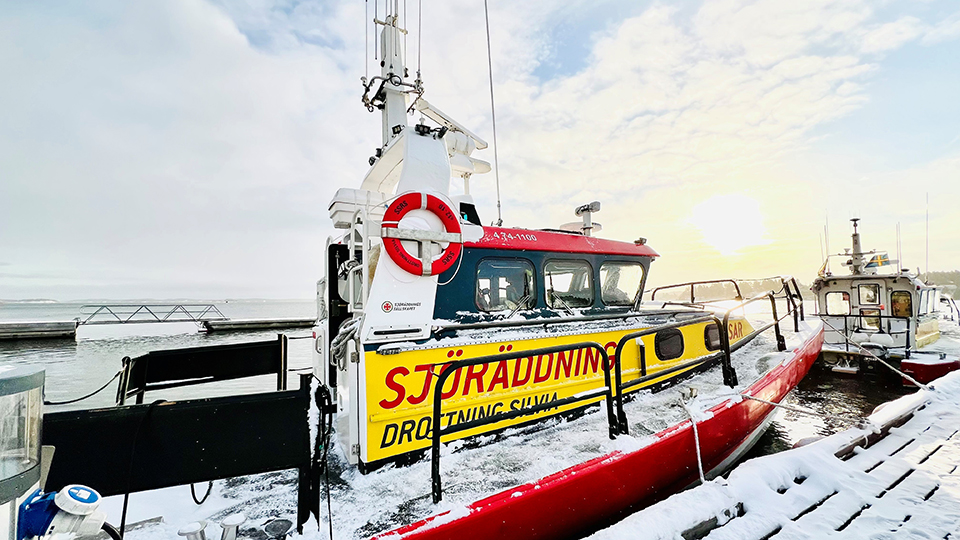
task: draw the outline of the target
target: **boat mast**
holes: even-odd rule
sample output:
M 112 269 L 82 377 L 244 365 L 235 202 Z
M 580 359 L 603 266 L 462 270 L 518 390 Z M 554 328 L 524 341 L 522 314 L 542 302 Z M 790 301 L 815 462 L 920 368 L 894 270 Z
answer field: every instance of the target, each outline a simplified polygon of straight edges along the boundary
M 382 25 L 383 29 L 380 36 L 382 53 L 381 64 L 381 76 L 385 81 L 377 98 L 382 99 L 382 142 L 384 146 L 407 127 L 407 97 L 402 86 L 406 73 L 401 46 L 401 34 L 406 32 L 398 26 L 398 16 L 395 3 L 387 2 L 394 8 L 384 21 L 374 20 L 375 24 Z M 394 126 L 403 126 L 397 130 Z
M 859 233 L 857 229 L 859 218 L 852 218 L 851 220 L 854 230 L 852 236 L 852 251 L 849 265 L 853 275 L 860 275 L 864 266 L 864 260 Z

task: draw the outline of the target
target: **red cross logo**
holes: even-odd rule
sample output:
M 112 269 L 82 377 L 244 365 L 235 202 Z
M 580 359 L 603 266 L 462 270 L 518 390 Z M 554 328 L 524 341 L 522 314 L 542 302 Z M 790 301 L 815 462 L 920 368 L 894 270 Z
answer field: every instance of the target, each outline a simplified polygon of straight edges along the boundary
M 393 305 L 390 301 L 385 301 L 382 305 L 381 307 L 383 311 L 383 312 L 388 313 L 393 310 Z

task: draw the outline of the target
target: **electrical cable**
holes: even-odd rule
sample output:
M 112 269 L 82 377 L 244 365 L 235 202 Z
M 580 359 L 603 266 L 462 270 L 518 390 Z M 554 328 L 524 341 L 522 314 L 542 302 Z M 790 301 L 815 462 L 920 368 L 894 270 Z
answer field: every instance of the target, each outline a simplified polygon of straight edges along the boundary
M 89 398 L 97 394 L 105 389 L 122 374 L 123 370 L 121 369 L 109 380 L 102 386 L 96 390 L 88 394 L 78 398 L 64 401 L 52 401 L 44 400 L 43 405 L 65 405 L 75 403 Z
M 494 89 L 492 71 L 492 56 L 489 17 L 488 4 L 487 0 L 484 0 L 484 8 L 488 56 L 488 68 L 493 135 L 494 164 L 497 198 L 497 204 L 498 220 L 496 226 L 502 226 L 501 198 L 500 191 L 498 159 L 498 150 L 496 124 L 494 96 Z
M 122 537 L 114 526 L 107 522 L 104 522 L 100 528 L 113 540 L 122 540 Z
M 330 441 L 333 429 L 334 421 L 333 417 L 334 413 L 332 398 L 328 388 L 318 377 L 314 375 L 319 384 L 315 394 L 315 402 L 319 410 L 319 421 L 317 437 L 315 441 L 314 452 L 314 471 L 323 471 L 328 514 L 329 538 L 333 540 L 332 508 L 329 479 L 329 470 L 328 461 Z
M 206 492 L 202 498 L 198 499 L 195 492 L 194 484 L 191 482 L 190 487 L 191 496 L 194 502 L 198 505 L 202 505 L 207 499 L 211 495 L 213 485 L 213 481 L 209 481 Z
M 156 406 L 166 402 L 161 399 L 151 403 L 148 407 L 137 426 L 131 446 L 130 458 L 127 473 L 127 488 L 124 494 L 119 535 L 122 540 L 124 533 L 130 491 L 130 487 L 135 459 L 135 453 L 138 440 L 143 426 Z

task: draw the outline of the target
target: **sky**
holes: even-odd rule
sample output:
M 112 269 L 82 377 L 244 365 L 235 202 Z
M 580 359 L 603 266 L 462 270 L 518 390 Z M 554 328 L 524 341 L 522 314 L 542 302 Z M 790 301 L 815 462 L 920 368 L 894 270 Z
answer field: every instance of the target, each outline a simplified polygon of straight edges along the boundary
M 629 241 L 642 236 L 663 256 L 651 268 L 651 285 L 703 279 L 791 274 L 809 284 L 820 265 L 826 237 L 831 253 L 849 245 L 849 217 L 860 217 L 865 248 L 895 251 L 897 223 L 901 229 L 904 267 L 925 267 L 925 218 L 929 207 L 930 270 L 960 269 L 960 3 L 934 0 L 711 0 L 683 2 L 490 0 L 490 26 L 504 225 L 531 228 L 553 227 L 575 220 L 574 207 L 599 199 L 601 236 Z M 379 116 L 362 108 L 360 77 L 375 68 L 364 37 L 378 1 L 148 0 L 136 2 L 25 2 L 0 4 L 0 288 L 0 298 L 311 298 L 321 274 L 322 252 L 332 229 L 327 206 L 338 187 L 358 187 L 380 137 Z M 408 15 L 407 62 L 412 74 L 420 66 L 429 101 L 481 136 L 492 141 L 483 3 L 478 0 L 399 2 Z M 473 177 L 472 190 L 484 223 L 496 220 L 496 190 L 493 173 Z M 473 156 L 493 162 L 489 148 Z

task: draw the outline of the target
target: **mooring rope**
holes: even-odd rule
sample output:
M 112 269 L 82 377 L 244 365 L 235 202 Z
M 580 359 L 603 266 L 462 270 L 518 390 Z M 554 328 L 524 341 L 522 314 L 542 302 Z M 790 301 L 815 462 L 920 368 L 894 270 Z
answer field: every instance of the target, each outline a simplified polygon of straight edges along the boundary
M 105 389 L 122 374 L 123 370 L 121 369 L 109 380 L 95 391 L 81 397 L 64 401 L 52 401 L 44 400 L 43 405 L 65 405 L 75 403 L 92 397 Z
M 746 399 L 752 400 L 786 410 L 802 414 L 823 418 L 838 420 L 844 422 L 852 422 L 853 419 L 827 413 L 821 413 L 801 407 L 784 404 L 767 400 L 754 396 L 745 393 L 741 393 L 740 396 Z M 865 419 L 858 418 L 858 424 L 862 424 Z
M 679 401 L 684 410 L 689 414 L 693 431 L 696 451 L 698 470 L 701 483 L 706 483 L 702 460 L 701 450 L 696 419 L 693 411 L 689 408 L 688 403 L 684 401 L 682 394 Z
M 863 353 L 871 357 L 916 386 L 925 390 L 930 390 L 929 386 L 919 382 L 910 376 L 883 360 L 861 345 L 852 341 L 845 333 L 839 330 L 821 317 L 822 322 L 836 332 L 841 335 L 846 342 L 855 346 Z

